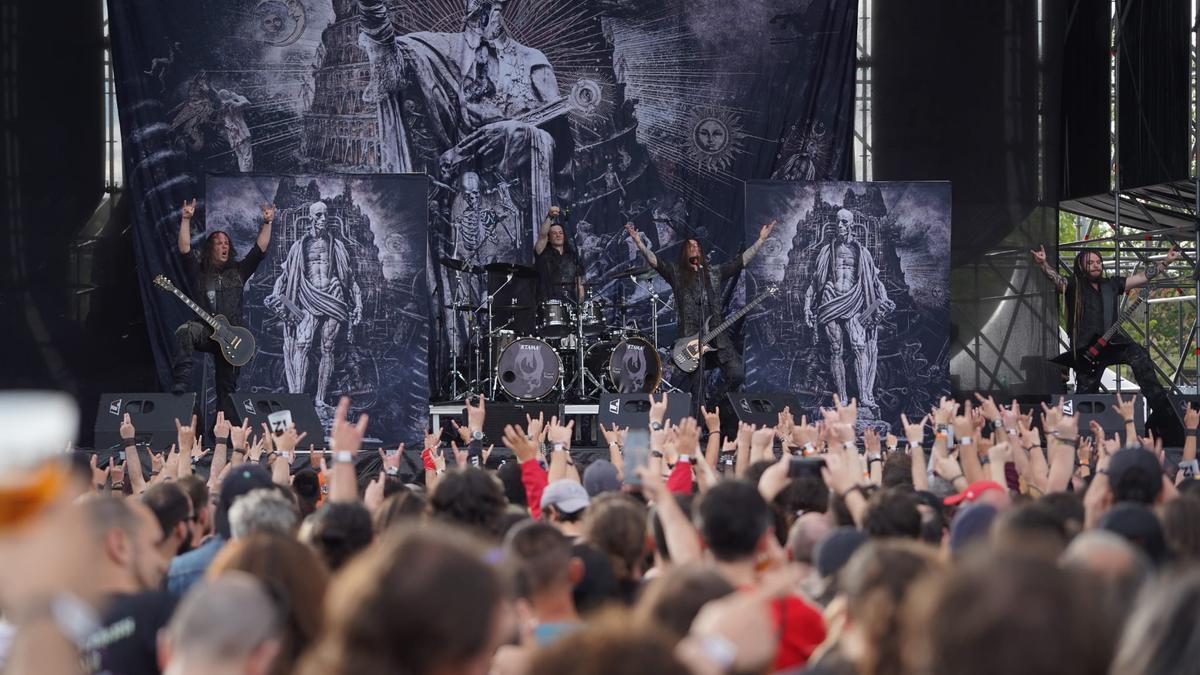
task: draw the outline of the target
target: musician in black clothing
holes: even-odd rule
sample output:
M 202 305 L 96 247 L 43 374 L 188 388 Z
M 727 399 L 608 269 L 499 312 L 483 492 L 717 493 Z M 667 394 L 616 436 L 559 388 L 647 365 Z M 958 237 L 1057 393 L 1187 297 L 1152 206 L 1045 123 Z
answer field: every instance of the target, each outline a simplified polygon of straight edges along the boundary
M 552 206 L 541 226 L 538 238 L 534 246 L 538 285 L 539 302 L 548 299 L 559 299 L 577 302 L 583 298 L 582 269 L 579 258 L 566 235 L 565 229 L 559 220 L 562 211 L 556 206 Z
M 660 260 L 649 248 L 632 223 L 625 223 L 626 231 L 651 267 L 659 273 L 673 290 L 677 315 L 677 333 L 680 338 L 702 332 L 704 318 L 708 318 L 708 326 L 715 327 L 722 321 L 724 315 L 721 300 L 721 284 L 739 273 L 762 247 L 775 225 L 774 221 L 762 227 L 757 241 L 732 260 L 716 267 L 709 266 L 700 243 L 694 239 L 688 239 L 681 248 L 678 263 Z M 746 378 L 743 356 L 735 350 L 728 331 L 716 337 L 710 345 L 715 350 L 706 356 L 706 364 L 719 365 L 724 377 L 723 384 L 710 401 L 704 401 L 700 395 L 703 384 L 697 374 L 699 370 L 689 374 L 677 369 L 671 382 L 681 389 L 692 392 L 695 405 L 718 404 L 728 392 L 738 390 Z
M 244 286 L 263 260 L 270 241 L 272 224 L 276 211 L 274 204 L 262 205 L 262 222 L 255 244 L 241 261 L 237 259 L 229 237 L 225 232 L 215 231 L 207 237 L 202 249 L 193 252 L 191 244 L 191 219 L 195 214 L 196 202 L 194 198 L 190 203 L 184 202 L 177 245 L 186 272 L 197 296 L 192 299 L 209 313 L 224 315 L 232 325 L 243 326 L 243 304 Z M 214 354 L 215 380 L 218 409 L 226 413 L 227 418 L 236 419 L 229 396 L 237 390 L 238 369 L 225 361 L 216 342 L 210 339 L 211 329 L 200 320 L 188 320 L 175 331 L 175 348 L 172 360 L 172 393 L 184 393 L 190 384 L 194 350 Z
M 1180 256 L 1179 251 L 1173 246 L 1164 260 L 1149 266 L 1145 271 L 1128 277 L 1105 276 L 1100 254 L 1094 250 L 1083 250 L 1075 257 L 1070 278 L 1064 278 L 1048 262 L 1042 246 L 1031 252 L 1034 262 L 1064 295 L 1068 333 L 1073 351 L 1089 346 L 1112 326 L 1118 315 L 1123 293 L 1143 286 L 1159 275 Z M 1162 415 L 1170 405 L 1146 348 L 1129 340 L 1119 331 L 1110 339 L 1110 345 L 1101 352 L 1099 366 L 1092 373 L 1076 367 L 1076 393 L 1089 394 L 1098 392 L 1104 370 L 1108 365 L 1129 364 L 1135 380 L 1152 409 Z

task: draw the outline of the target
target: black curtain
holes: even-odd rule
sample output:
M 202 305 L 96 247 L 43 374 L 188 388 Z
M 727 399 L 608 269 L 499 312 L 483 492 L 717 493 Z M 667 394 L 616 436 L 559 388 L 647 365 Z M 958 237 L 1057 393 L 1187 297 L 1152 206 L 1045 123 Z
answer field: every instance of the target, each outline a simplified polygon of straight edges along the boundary
M 1123 189 L 1188 178 L 1189 60 L 1190 6 L 1194 0 L 1119 0 L 1116 7 L 1120 18 L 1118 33 L 1119 65 L 1119 114 L 1121 185 Z

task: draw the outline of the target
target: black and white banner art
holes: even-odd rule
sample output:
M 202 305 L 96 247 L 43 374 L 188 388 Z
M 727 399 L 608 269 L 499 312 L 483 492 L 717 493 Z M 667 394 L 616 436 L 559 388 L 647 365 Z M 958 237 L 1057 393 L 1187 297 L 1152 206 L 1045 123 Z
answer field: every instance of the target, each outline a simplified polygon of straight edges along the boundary
M 754 182 L 747 186 L 747 237 L 766 221 L 779 219 L 773 236 L 748 267 L 744 279 L 746 297 L 754 297 L 768 286 L 777 285 L 780 291 L 748 316 L 744 328 L 748 391 L 797 393 L 810 418 L 834 396 L 857 399 L 860 421 L 896 424 L 902 412 L 919 419 L 937 398 L 948 393 L 950 205 L 951 184 L 936 182 L 890 183 L 817 182 L 811 183 Z

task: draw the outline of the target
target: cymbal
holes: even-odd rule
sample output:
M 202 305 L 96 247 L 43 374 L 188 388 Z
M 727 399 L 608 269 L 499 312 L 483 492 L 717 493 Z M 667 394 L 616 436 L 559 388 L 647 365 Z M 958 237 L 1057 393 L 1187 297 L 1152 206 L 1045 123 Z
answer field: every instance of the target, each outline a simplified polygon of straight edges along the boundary
M 440 264 L 445 267 L 458 271 L 474 274 L 479 274 L 485 270 L 477 265 L 470 264 L 465 261 L 449 257 L 444 256 L 440 258 Z
M 477 306 L 468 304 L 443 304 L 443 308 L 466 312 L 486 311 L 486 307 L 481 311 Z
M 486 306 L 482 307 L 466 304 L 443 304 L 444 308 L 465 312 L 474 312 L 487 313 L 488 309 Z M 496 303 L 494 306 L 494 311 L 517 311 L 533 309 L 532 305 L 523 304 L 519 305 L 509 305 Z
M 509 304 L 493 303 L 493 310 L 498 312 L 501 311 L 517 311 L 533 309 L 534 305 L 524 304 Z
M 607 280 L 622 279 L 630 277 L 634 277 L 638 280 L 644 280 L 650 278 L 655 274 L 655 270 L 648 266 L 640 266 L 642 267 L 628 268 L 612 272 L 606 277 Z
M 514 263 L 500 262 L 493 262 L 484 266 L 484 269 L 489 272 L 507 273 L 511 273 L 517 276 L 536 276 L 536 271 L 531 267 Z

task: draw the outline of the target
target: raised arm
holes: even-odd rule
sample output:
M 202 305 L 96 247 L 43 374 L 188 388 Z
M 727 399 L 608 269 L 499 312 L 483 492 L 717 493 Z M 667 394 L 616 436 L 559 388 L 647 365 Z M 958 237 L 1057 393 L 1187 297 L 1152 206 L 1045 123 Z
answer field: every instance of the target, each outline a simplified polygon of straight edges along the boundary
M 191 250 L 191 233 L 190 228 L 191 220 L 195 213 L 197 200 L 193 199 L 190 203 L 186 201 L 183 203 L 181 211 L 181 223 L 178 235 L 177 244 L 178 251 L 182 254 L 188 254 Z
M 746 267 L 761 248 L 769 236 L 776 224 L 778 220 L 773 220 L 761 228 L 759 236 L 755 243 L 746 249 L 742 254 L 741 263 Z
M 535 254 L 541 254 L 545 249 L 548 244 L 548 238 L 550 229 L 553 224 L 555 218 L 559 215 L 560 211 L 559 206 L 551 206 L 539 229 L 538 238 L 534 246 L 534 250 Z
M 626 222 L 625 227 L 626 231 L 632 239 L 635 245 L 642 254 L 650 266 L 657 269 L 658 263 L 656 255 L 647 247 L 640 234 L 635 227 L 632 222 Z
M 1039 249 L 1030 251 L 1034 264 L 1041 269 L 1044 275 L 1055 285 L 1059 292 L 1065 292 L 1067 285 L 1067 280 L 1048 262 L 1044 247 L 1040 245 Z
M 273 221 L 276 214 L 276 206 L 273 204 L 264 204 L 261 206 L 263 221 L 256 240 L 256 244 L 260 251 L 266 252 L 270 241 Z
M 1144 272 L 1140 272 L 1129 277 L 1126 281 L 1125 290 L 1132 290 L 1145 285 L 1150 281 L 1165 271 L 1168 266 L 1178 259 L 1180 253 L 1176 247 L 1172 246 L 1167 255 L 1166 259 L 1150 265 L 1146 268 Z

